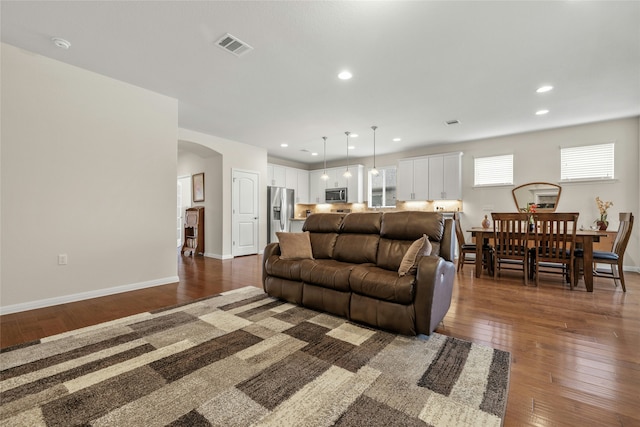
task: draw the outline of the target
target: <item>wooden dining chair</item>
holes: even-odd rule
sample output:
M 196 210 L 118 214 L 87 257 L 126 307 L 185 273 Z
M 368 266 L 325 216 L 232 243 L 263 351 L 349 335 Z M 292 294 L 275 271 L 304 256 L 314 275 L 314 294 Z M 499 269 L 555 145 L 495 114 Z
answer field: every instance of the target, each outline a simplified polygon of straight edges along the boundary
M 523 281 L 526 286 L 528 282 L 529 252 L 527 245 L 529 237 L 529 215 L 526 213 L 492 213 L 492 217 L 494 226 L 494 270 L 499 276 L 503 264 L 523 270 Z
M 475 263 L 476 244 L 472 244 L 466 243 L 460 220 L 460 212 L 454 212 L 454 217 L 455 229 L 458 245 L 458 254 L 459 252 L 457 271 L 460 271 L 463 267 L 465 263 Z M 493 248 L 489 245 L 483 243 L 483 267 L 487 268 L 489 275 L 493 275 Z
M 563 267 L 561 273 L 569 276 L 570 289 L 573 289 L 574 281 L 574 274 L 575 270 L 573 266 L 575 255 L 575 247 L 577 224 L 579 213 L 537 213 L 533 215 L 534 225 L 534 246 L 531 251 L 531 264 L 536 286 L 539 284 L 539 279 L 542 266 L 546 265 Z
M 594 269 L 593 268 L 594 276 L 606 277 L 614 280 L 614 284 L 617 288 L 619 281 L 624 292 L 626 292 L 623 270 L 623 259 L 633 226 L 634 218 L 632 213 L 628 212 L 619 214 L 619 226 L 617 234 L 613 244 L 612 251 L 593 251 L 593 261 L 597 264 L 609 264 L 611 269 L 610 272 Z M 576 273 L 579 272 L 579 268 L 583 263 L 583 250 L 578 248 L 575 252 L 575 260 L 574 264 Z M 574 285 L 577 284 L 578 274 L 574 276 Z

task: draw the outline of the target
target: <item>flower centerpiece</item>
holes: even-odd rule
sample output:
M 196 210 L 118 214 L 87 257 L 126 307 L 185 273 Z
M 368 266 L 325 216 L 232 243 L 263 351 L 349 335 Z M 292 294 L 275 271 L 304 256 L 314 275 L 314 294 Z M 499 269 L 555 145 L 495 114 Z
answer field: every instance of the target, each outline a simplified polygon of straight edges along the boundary
M 613 202 L 610 201 L 604 202 L 598 197 L 596 197 L 596 203 L 598 207 L 600 213 L 600 217 L 594 221 L 596 223 L 600 230 L 606 230 L 608 226 L 607 214 L 607 210 L 612 206 L 613 206 Z
M 537 205 L 534 203 L 529 203 L 526 208 L 521 208 L 519 211 L 524 212 L 529 214 L 529 226 L 531 230 L 532 232 L 534 228 L 534 221 L 533 214 L 535 214 L 537 209 Z

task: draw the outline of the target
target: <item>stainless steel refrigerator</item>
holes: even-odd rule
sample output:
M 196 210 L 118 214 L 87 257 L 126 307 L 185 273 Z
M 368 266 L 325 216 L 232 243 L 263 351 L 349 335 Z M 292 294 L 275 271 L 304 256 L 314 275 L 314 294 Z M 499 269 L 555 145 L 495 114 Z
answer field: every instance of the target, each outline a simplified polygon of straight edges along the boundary
M 294 190 L 281 187 L 276 187 L 268 186 L 268 219 L 267 223 L 268 243 L 278 242 L 276 232 L 290 231 L 290 219 L 294 217 Z

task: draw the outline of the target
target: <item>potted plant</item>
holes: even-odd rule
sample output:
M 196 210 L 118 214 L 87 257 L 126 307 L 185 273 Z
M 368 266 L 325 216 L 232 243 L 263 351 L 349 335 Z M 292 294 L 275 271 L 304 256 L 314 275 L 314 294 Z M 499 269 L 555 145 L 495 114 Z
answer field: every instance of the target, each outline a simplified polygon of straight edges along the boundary
M 613 206 L 613 202 L 610 201 L 604 202 L 598 197 L 595 198 L 600 213 L 600 217 L 595 221 L 594 221 L 600 230 L 606 230 L 608 226 L 607 213 L 608 209 Z

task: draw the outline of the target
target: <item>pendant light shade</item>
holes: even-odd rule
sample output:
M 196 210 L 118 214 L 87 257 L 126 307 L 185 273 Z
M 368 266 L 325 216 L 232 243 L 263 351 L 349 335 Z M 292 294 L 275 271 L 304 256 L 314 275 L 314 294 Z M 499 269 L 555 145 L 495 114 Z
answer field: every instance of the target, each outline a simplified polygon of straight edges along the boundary
M 325 136 L 323 137 L 322 137 L 324 141 L 324 151 L 323 149 L 324 155 L 324 169 L 323 173 L 320 178 L 325 181 L 329 179 L 329 177 L 326 171 L 326 143 L 327 137 Z
M 373 167 L 370 172 L 371 172 L 371 174 L 375 176 L 379 175 L 379 172 L 376 167 L 376 147 L 375 138 L 377 126 L 373 125 L 375 126 L 370 126 L 373 131 Z
M 346 178 L 350 178 L 352 175 L 349 169 L 349 136 L 351 132 L 347 131 L 345 132 L 347 139 L 346 137 L 347 143 L 347 166 L 346 170 L 343 175 Z

